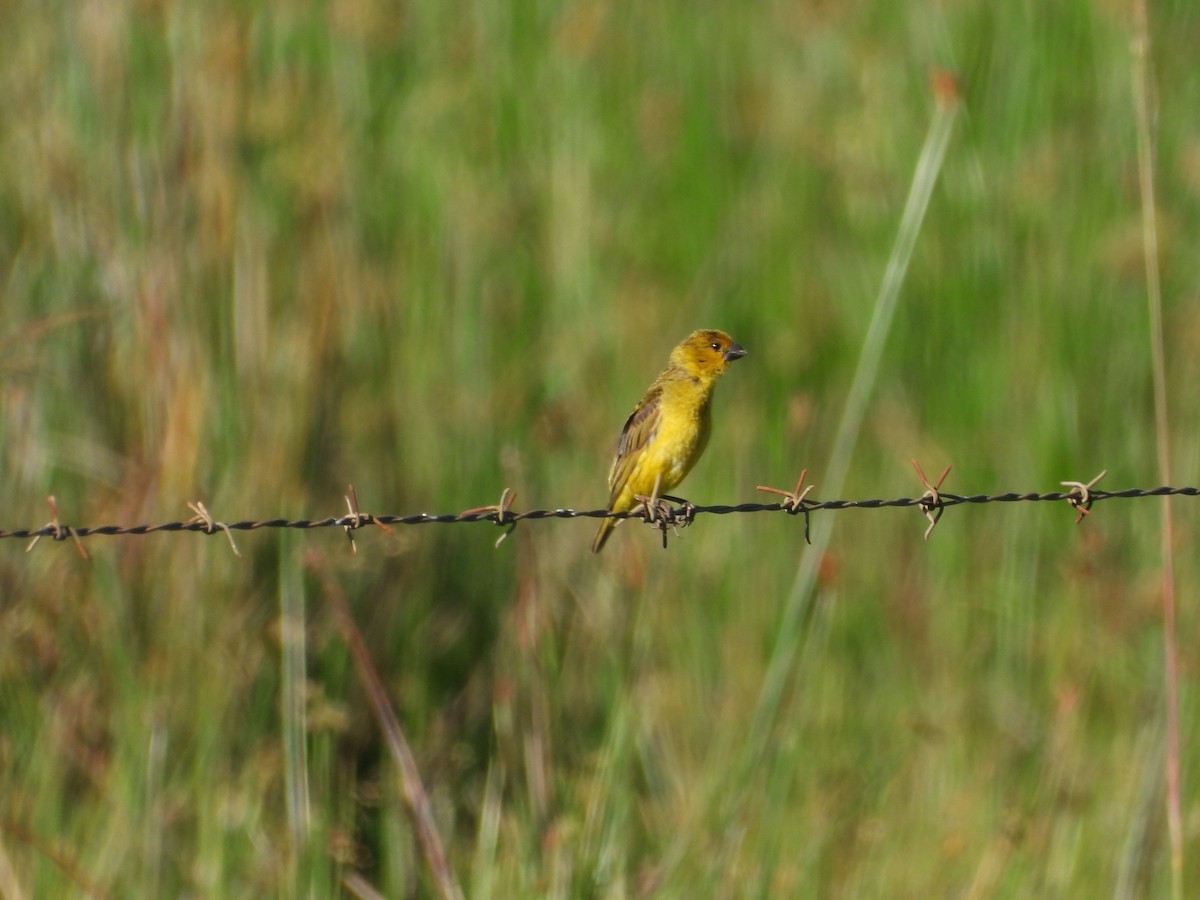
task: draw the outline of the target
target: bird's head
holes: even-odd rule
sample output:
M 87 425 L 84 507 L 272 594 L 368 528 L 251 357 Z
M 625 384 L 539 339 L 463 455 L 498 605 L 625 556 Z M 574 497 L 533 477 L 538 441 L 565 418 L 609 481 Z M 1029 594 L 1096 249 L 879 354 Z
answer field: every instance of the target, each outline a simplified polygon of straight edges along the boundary
M 723 373 L 729 363 L 746 355 L 746 350 L 723 331 L 712 329 L 694 331 L 671 352 L 671 363 L 683 369 L 693 376 L 704 379 L 714 379 Z

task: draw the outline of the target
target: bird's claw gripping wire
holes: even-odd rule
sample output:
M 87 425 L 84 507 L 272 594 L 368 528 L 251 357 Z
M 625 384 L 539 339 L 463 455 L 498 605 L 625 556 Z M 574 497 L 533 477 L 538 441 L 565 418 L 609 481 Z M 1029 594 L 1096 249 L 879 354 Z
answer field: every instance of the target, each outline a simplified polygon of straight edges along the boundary
M 640 514 L 646 523 L 658 528 L 662 532 L 663 548 L 667 547 L 667 532 L 669 528 L 678 537 L 681 529 L 686 527 L 694 521 L 697 507 L 688 500 L 670 495 L 652 495 L 635 495 L 635 499 L 639 501 L 639 505 L 631 511 L 634 516 Z

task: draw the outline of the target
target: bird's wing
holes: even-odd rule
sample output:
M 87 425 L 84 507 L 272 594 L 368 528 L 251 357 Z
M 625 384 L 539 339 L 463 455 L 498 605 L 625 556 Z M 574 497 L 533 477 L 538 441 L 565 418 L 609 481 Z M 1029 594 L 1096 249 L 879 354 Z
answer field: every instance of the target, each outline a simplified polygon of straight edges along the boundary
M 626 421 L 621 433 L 609 478 L 610 493 L 610 508 L 625 486 L 643 451 L 650 444 L 658 430 L 662 416 L 662 385 L 656 383 L 645 395 Z

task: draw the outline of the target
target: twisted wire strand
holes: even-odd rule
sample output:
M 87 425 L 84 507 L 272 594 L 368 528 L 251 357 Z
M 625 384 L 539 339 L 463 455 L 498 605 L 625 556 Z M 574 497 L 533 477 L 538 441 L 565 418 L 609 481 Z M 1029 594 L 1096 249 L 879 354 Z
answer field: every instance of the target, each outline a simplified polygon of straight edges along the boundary
M 28 539 L 46 537 L 61 541 L 98 535 L 118 536 L 181 532 L 215 534 L 225 529 L 243 531 L 278 528 L 303 529 L 339 527 L 351 530 L 371 525 L 455 524 L 481 522 L 510 527 L 523 520 L 590 518 L 646 519 L 647 514 L 640 508 L 618 512 L 601 509 L 546 508 L 515 511 L 502 505 L 454 513 L 378 514 L 361 513 L 315 519 L 297 519 L 277 518 L 223 522 L 201 518 L 157 524 L 73 526 L 53 522 L 39 528 L 0 529 L 0 538 Z M 882 499 L 805 500 L 796 504 L 785 502 L 701 505 L 681 504 L 666 506 L 661 515 L 666 522 L 690 521 L 694 516 L 770 512 L 797 514 L 852 509 L 876 509 L 896 507 L 945 508 L 966 504 L 1054 501 L 1081 501 L 1080 491 L 1033 492 L 963 495 L 941 492 L 933 500 L 929 496 Z M 1200 488 L 1162 486 L 1148 489 L 1132 488 L 1116 491 L 1090 489 L 1084 501 L 1088 505 L 1105 500 L 1169 496 L 1200 496 Z

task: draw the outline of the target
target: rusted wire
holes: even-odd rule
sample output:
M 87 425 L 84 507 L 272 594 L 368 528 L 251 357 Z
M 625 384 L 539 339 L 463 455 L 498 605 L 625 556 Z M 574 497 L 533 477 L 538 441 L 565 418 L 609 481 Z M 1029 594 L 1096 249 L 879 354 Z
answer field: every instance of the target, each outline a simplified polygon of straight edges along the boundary
M 286 528 L 292 529 L 343 528 L 350 534 L 356 529 L 368 526 L 451 524 L 486 522 L 510 529 L 523 520 L 591 518 L 646 519 L 646 511 L 640 507 L 618 513 L 603 509 L 546 508 L 517 511 L 510 508 L 511 492 L 506 492 L 503 503 L 455 513 L 369 514 L 356 511 L 349 515 L 312 519 L 271 518 L 224 522 L 198 516 L 185 521 L 172 521 L 159 524 L 68 526 L 55 520 L 39 528 L 0 529 L 0 538 L 74 540 L 100 535 L 116 536 L 184 532 L 212 535 L 223 532 Z M 916 507 L 926 510 L 931 502 L 928 495 L 887 499 L 846 499 L 821 501 L 808 498 L 806 490 L 804 498 L 787 497 L 783 502 L 700 505 L 685 504 L 669 507 L 665 522 L 675 525 L 688 522 L 698 516 L 778 512 L 811 514 L 822 511 Z M 1089 487 L 1083 497 L 1078 486 L 1068 491 L 960 495 L 938 491 L 937 498 L 939 510 L 966 504 L 1066 501 L 1078 509 L 1108 500 L 1169 496 L 1200 496 L 1200 488 L 1167 486 L 1107 491 Z M 663 519 L 660 510 L 655 517 Z

